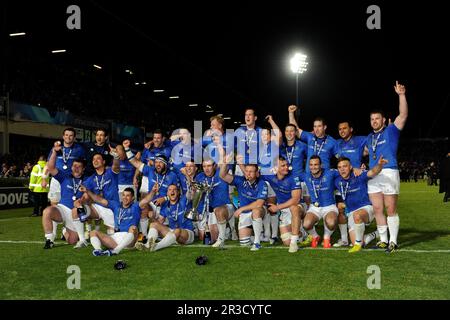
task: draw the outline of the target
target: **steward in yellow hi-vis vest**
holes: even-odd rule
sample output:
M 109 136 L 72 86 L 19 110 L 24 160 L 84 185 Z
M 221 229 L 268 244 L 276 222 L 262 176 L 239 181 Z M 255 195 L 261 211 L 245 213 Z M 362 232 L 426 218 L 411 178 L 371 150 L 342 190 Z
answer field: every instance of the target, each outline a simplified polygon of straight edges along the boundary
M 49 177 L 44 175 L 44 168 L 46 164 L 45 156 L 40 156 L 37 164 L 33 167 L 30 178 L 29 188 L 32 193 L 34 204 L 34 208 L 32 216 L 42 216 L 42 213 L 48 204 L 47 196 L 49 191 Z M 46 187 L 42 187 L 42 181 L 46 179 Z

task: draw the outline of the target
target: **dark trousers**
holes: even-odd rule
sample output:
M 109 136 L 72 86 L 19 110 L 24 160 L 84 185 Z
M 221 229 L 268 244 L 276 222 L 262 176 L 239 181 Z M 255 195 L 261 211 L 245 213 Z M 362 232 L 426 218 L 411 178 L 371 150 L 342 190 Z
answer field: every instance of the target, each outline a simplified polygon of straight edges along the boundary
M 32 195 L 33 195 L 34 205 L 33 214 L 36 215 L 42 215 L 44 209 L 47 207 L 48 203 L 48 199 L 47 197 L 48 193 L 44 192 L 33 192 Z

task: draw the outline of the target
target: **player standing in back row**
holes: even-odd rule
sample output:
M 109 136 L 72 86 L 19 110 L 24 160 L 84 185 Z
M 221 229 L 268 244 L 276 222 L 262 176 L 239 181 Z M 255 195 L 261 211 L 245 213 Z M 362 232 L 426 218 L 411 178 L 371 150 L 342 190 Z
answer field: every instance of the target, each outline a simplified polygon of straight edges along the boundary
M 368 182 L 368 191 L 370 199 L 373 205 L 377 226 L 380 236 L 380 241 L 377 245 L 378 248 L 387 248 L 386 252 L 393 252 L 398 249 L 397 238 L 399 230 L 399 217 L 397 213 L 397 205 L 400 183 L 397 161 L 397 153 L 400 131 L 404 128 L 408 115 L 408 107 L 405 93 L 406 91 L 405 87 L 397 82 L 394 88 L 399 97 L 399 113 L 393 124 L 385 125 L 386 119 L 382 111 L 373 111 L 370 115 L 370 121 L 373 132 L 368 135 L 366 146 L 369 152 L 369 165 L 371 169 L 377 164 L 381 156 L 388 161 L 380 173 Z M 388 217 L 386 218 L 384 214 L 384 207 L 386 207 Z M 389 246 L 387 231 L 389 228 Z

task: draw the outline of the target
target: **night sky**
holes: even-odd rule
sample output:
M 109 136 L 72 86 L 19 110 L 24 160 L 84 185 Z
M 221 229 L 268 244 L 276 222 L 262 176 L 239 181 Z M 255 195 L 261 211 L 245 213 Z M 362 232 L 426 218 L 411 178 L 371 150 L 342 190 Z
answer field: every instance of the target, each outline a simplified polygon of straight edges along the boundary
M 67 48 L 79 59 L 116 68 L 135 70 L 136 80 L 150 82 L 151 88 L 164 88 L 168 94 L 182 97 L 173 108 L 178 111 L 187 108 L 187 103 L 198 103 L 198 119 L 207 119 L 211 114 L 204 113 L 206 103 L 217 112 L 232 117 L 229 127 L 235 127 L 233 121 L 243 120 L 244 109 L 251 106 L 257 109 L 261 126 L 265 115 L 272 114 L 280 126 L 287 122 L 287 106 L 295 102 L 295 76 L 289 69 L 289 59 L 298 49 L 309 56 L 308 72 L 300 76 L 300 124 L 303 129 L 311 130 L 314 117 L 321 116 L 328 120 L 331 135 L 337 136 L 336 123 L 341 119 L 352 119 L 357 133 L 366 135 L 369 130 L 369 110 L 382 108 L 393 119 L 398 113 L 398 98 L 393 89 L 396 79 L 406 86 L 410 115 L 403 136 L 414 138 L 443 137 L 449 134 L 444 115 L 449 106 L 450 87 L 448 78 L 450 50 L 444 47 L 449 38 L 448 15 L 441 2 L 417 4 L 405 1 L 376 2 L 354 1 L 325 2 L 313 1 L 158 1 L 72 1 L 8 2 L 3 8 L 7 13 L 6 22 L 3 15 L 2 29 L 8 32 L 25 31 L 34 37 L 31 46 L 47 50 L 59 47 Z M 66 7 L 71 4 L 78 4 L 82 10 L 81 29 L 69 31 L 66 27 Z M 381 7 L 381 30 L 369 30 L 366 26 L 367 6 L 375 3 Z

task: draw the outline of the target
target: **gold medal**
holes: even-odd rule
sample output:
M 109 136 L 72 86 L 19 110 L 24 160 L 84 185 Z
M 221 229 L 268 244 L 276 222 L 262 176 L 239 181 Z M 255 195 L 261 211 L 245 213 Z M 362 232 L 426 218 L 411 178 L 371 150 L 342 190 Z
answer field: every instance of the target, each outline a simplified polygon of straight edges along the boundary
M 291 166 L 289 166 L 289 170 L 292 171 L 293 169 L 293 167 Z
M 250 154 L 251 150 L 250 152 L 250 148 L 248 148 L 247 153 Z
M 315 207 L 319 207 L 319 202 L 315 202 L 314 205 Z
M 373 158 L 374 161 L 375 159 L 376 161 L 377 157 L 374 153 Z

